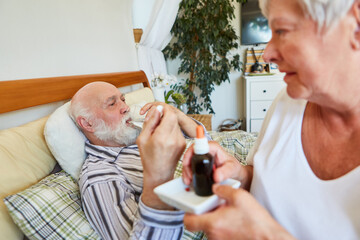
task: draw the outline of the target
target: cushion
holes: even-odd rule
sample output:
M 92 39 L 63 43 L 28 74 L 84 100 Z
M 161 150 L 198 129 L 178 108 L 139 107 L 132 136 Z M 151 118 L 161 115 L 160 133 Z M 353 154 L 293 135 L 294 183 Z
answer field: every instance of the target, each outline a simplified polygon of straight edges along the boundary
M 49 118 L 46 124 L 44 131 L 45 138 L 50 150 L 63 170 L 70 174 L 73 178 L 77 180 L 83 163 L 86 157 L 84 149 L 86 138 L 71 119 L 68 113 L 70 102 L 67 102 L 56 110 Z M 125 98 L 128 105 L 130 105 L 145 101 L 150 102 L 155 101 L 152 92 L 149 88 L 143 88 L 138 90 L 125 94 Z
M 209 134 L 213 140 L 218 142 L 225 150 L 233 156 L 244 165 L 246 164 L 246 158 L 251 148 L 254 144 L 257 138 L 258 133 L 251 133 L 240 130 L 235 130 L 237 131 L 230 131 L 222 132 L 210 131 Z
M 50 175 L 33 186 L 19 193 L 6 197 L 4 201 L 9 210 L 10 214 L 14 221 L 29 239 L 100 239 L 99 235 L 94 231 L 87 220 L 83 211 L 82 212 L 78 185 L 67 172 L 61 171 L 61 172 Z
M 131 105 L 142 102 L 154 102 L 155 100 L 152 92 L 150 88 L 144 87 L 146 88 L 144 88 L 130 92 L 125 94 L 125 100 L 128 105 Z
M 46 144 L 43 133 L 47 117 L 45 117 L 21 126 L 0 131 L 0 216 L 0 230 L 2 239 L 22 239 L 23 235 L 11 219 L 4 204 L 3 199 L 7 196 L 23 190 L 34 184 L 49 174 L 54 167 L 56 162 Z
M 70 117 L 68 113 L 70 105 L 70 102 L 68 102 L 56 109 L 50 116 L 45 126 L 44 132 L 45 138 L 49 148 L 57 161 L 63 170 L 70 174 L 74 179 L 77 179 L 81 169 L 82 164 L 86 156 L 84 148 L 86 139 L 85 135 L 80 131 Z

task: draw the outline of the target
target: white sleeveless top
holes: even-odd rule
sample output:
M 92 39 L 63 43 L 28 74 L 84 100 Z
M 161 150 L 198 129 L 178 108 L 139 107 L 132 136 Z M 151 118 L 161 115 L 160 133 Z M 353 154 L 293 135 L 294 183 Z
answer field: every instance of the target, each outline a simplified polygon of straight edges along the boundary
M 254 166 L 254 174 L 250 191 L 255 197 L 285 229 L 298 239 L 309 240 L 314 239 L 329 240 L 360 239 L 360 166 L 339 178 L 332 180 L 321 180 L 315 175 L 310 167 L 304 154 L 301 139 L 301 130 L 304 111 L 307 102 L 303 100 L 295 100 L 290 98 L 284 89 L 280 93 L 269 110 L 256 143 L 248 157 L 248 163 Z

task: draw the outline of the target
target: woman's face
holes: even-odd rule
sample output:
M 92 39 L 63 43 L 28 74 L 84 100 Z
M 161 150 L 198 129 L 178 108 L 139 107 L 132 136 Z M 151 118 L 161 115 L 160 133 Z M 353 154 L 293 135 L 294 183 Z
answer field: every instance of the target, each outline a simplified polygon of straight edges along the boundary
M 332 98 L 337 95 L 344 83 L 340 80 L 346 76 L 346 54 L 350 47 L 344 35 L 347 31 L 342 29 L 342 22 L 326 31 L 319 31 L 317 27 L 317 23 L 310 18 L 305 16 L 299 3 L 295 0 L 270 0 L 269 5 L 269 24 L 272 30 L 272 39 L 268 44 L 264 53 L 264 57 L 265 61 L 276 63 L 279 67 L 280 71 L 286 73 L 284 80 L 287 84 L 287 93 L 293 98 L 298 98 L 305 99 L 324 104 L 333 100 Z

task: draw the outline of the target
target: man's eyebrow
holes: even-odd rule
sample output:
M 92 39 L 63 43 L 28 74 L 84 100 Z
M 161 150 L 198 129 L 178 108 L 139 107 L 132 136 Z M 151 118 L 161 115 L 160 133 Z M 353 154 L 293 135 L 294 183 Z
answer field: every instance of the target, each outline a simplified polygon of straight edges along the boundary
M 106 99 L 105 103 L 109 103 L 115 100 L 116 100 L 116 96 L 114 95 Z

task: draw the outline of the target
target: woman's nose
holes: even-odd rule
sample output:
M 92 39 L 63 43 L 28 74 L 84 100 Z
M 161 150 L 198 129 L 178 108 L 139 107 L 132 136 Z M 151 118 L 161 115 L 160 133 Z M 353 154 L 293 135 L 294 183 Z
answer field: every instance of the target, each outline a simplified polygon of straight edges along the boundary
M 270 63 L 270 62 L 277 63 L 280 59 L 280 55 L 275 46 L 275 45 L 272 40 L 270 40 L 267 45 L 264 51 L 263 56 L 262 56 L 265 62 Z

